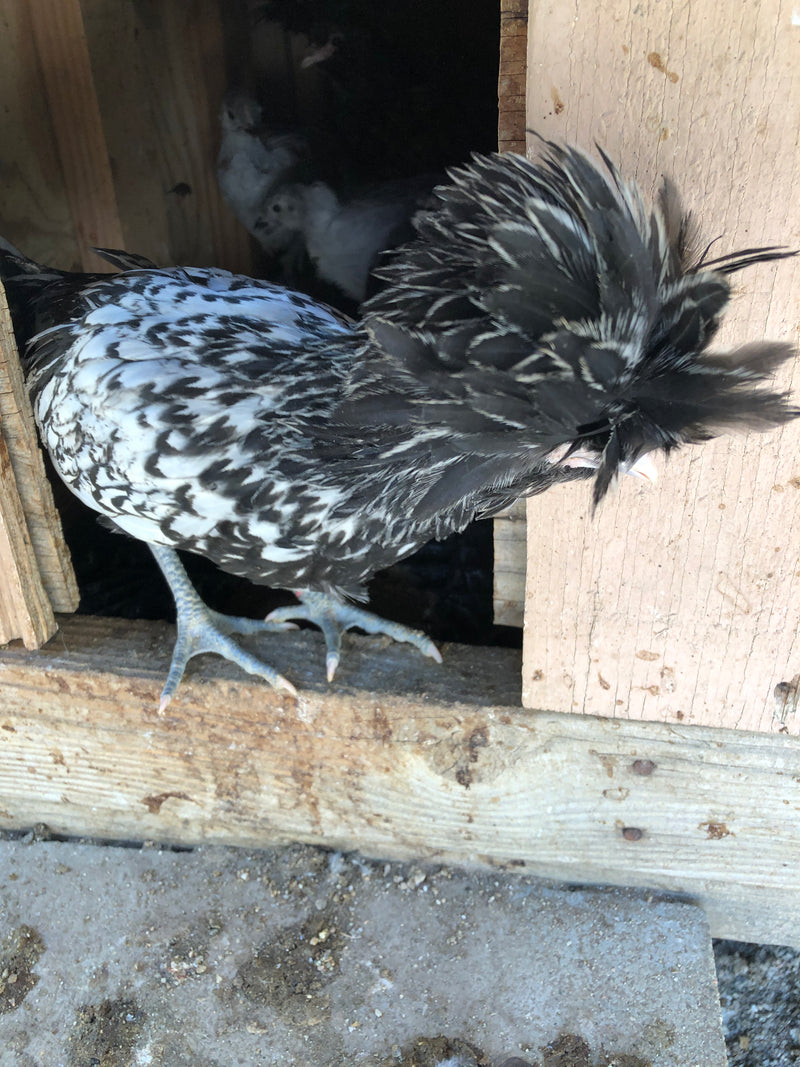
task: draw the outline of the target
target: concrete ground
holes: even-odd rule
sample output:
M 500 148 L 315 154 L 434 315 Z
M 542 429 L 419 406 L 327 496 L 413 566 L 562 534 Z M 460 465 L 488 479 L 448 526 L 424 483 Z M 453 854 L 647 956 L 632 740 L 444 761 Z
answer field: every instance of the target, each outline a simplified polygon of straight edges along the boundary
M 222 1067 L 270 1065 L 396 1067 L 724 1067 L 726 1059 L 710 944 L 703 915 L 692 906 L 618 891 L 556 888 L 517 877 L 378 863 L 304 846 L 259 852 L 209 847 L 187 852 L 48 841 L 0 841 L 0 1067 Z

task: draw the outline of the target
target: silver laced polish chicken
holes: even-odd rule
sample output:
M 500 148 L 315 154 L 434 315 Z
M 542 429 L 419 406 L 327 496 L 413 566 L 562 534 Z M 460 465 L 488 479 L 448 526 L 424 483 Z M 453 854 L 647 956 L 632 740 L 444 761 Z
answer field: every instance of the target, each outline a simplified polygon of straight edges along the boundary
M 708 439 L 725 429 L 774 427 L 800 413 L 764 382 L 791 353 L 790 344 L 753 342 L 723 356 L 708 350 L 730 293 L 728 275 L 750 264 L 789 254 L 772 248 L 748 249 L 710 262 L 692 252 L 688 222 L 669 190 L 648 213 L 635 186 L 575 149 L 548 144 L 540 163 L 510 154 L 476 156 L 437 191 L 437 207 L 416 219 L 417 235 L 382 272 L 387 287 L 367 302 L 357 323 L 286 288 L 212 269 L 141 267 L 99 277 L 62 274 L 5 253 L 1 272 L 18 316 L 33 315 L 38 331 L 26 353 L 28 382 L 42 439 L 60 476 L 83 501 L 120 529 L 149 544 L 177 602 L 177 637 L 161 708 L 173 697 L 190 657 L 211 650 L 292 693 L 291 684 L 232 640 L 231 634 L 281 628 L 300 617 L 318 623 L 325 635 L 329 679 L 338 664 L 342 631 L 353 626 L 409 642 L 437 660 L 439 651 L 423 634 L 388 622 L 351 603 L 374 572 L 514 501 L 565 480 L 594 477 L 594 503 L 599 503 L 618 473 L 639 471 L 650 453 Z M 225 571 L 296 592 L 300 602 L 260 621 L 223 616 L 208 609 L 191 586 L 176 553 L 178 549 L 205 555 Z

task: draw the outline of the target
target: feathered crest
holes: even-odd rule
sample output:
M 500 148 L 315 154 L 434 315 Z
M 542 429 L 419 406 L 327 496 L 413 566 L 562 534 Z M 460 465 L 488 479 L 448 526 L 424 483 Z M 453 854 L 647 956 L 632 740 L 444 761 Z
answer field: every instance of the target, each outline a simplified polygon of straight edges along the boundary
M 691 218 L 682 211 L 675 187 L 666 181 L 654 209 L 647 210 L 637 185 L 626 181 L 599 148 L 605 169 L 581 151 L 546 142 L 544 159 L 536 163 L 514 154 L 475 155 L 470 164 L 450 171 L 451 184 L 435 190 L 440 204 L 416 218 L 417 238 L 377 272 L 389 286 L 364 306 L 372 333 L 394 327 L 394 339 L 382 345 L 381 375 L 392 365 L 393 389 L 405 379 L 419 398 L 428 385 L 441 404 L 445 369 L 462 395 L 493 396 L 491 414 L 477 403 L 475 417 L 491 417 L 496 431 L 549 448 L 566 443 L 593 449 L 599 455 L 595 500 L 601 499 L 619 468 L 651 450 L 705 439 L 730 428 L 765 428 L 797 416 L 784 394 L 756 388 L 793 352 L 789 344 L 755 343 L 723 356 L 707 352 L 731 293 L 727 275 L 750 265 L 796 254 L 779 248 L 752 248 L 709 260 L 710 244 L 703 252 Z M 392 401 L 377 379 L 366 374 L 354 392 L 382 404 L 386 418 L 391 420 Z M 420 360 L 420 347 L 436 352 L 436 359 Z M 408 409 L 408 392 L 397 403 Z M 399 344 L 397 330 L 408 336 Z

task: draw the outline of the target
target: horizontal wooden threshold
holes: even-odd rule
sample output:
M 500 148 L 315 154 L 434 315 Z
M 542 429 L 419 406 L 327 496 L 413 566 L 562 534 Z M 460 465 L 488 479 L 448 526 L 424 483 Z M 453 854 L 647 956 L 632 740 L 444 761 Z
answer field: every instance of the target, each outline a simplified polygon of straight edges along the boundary
M 705 907 L 714 936 L 800 945 L 800 745 L 795 738 L 537 712 L 520 708 L 518 652 L 447 645 L 442 667 L 424 661 L 415 651 L 374 638 L 349 638 L 337 684 L 325 686 L 322 640 L 313 632 L 270 635 L 255 647 L 302 689 L 298 700 L 281 695 L 213 656 L 192 661 L 189 677 L 162 717 L 156 711 L 174 633 L 166 624 L 64 616 L 58 635 L 40 651 L 26 651 L 19 641 L 0 651 L 0 825 L 17 829 L 43 822 L 59 833 L 188 844 L 211 842 L 258 846 L 301 840 L 375 856 L 513 869 L 573 883 L 642 886 L 683 894 Z

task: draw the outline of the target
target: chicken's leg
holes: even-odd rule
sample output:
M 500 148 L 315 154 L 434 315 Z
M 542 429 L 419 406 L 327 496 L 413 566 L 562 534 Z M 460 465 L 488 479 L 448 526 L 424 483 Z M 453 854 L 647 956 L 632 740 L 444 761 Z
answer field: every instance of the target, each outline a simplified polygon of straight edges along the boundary
M 233 662 L 249 673 L 261 676 L 277 689 L 296 695 L 296 688 L 276 671 L 239 647 L 230 637 L 231 633 L 243 634 L 285 630 L 293 627 L 285 622 L 276 620 L 256 620 L 244 617 L 229 616 L 210 609 L 202 600 L 192 585 L 175 551 L 160 545 L 149 544 L 150 548 L 170 588 L 175 602 L 177 615 L 177 634 L 167 681 L 162 692 L 159 710 L 163 711 L 174 695 L 189 659 L 202 653 L 213 652 Z
M 332 680 L 339 663 L 342 638 L 344 631 L 352 627 L 357 627 L 370 634 L 383 634 L 399 641 L 413 644 L 425 655 L 441 663 L 442 657 L 436 645 L 422 632 L 386 619 L 321 592 L 302 590 L 295 591 L 301 603 L 275 609 L 267 617 L 267 621 L 282 622 L 289 620 L 302 619 L 312 622 L 322 630 L 327 647 L 326 666 L 328 681 Z

